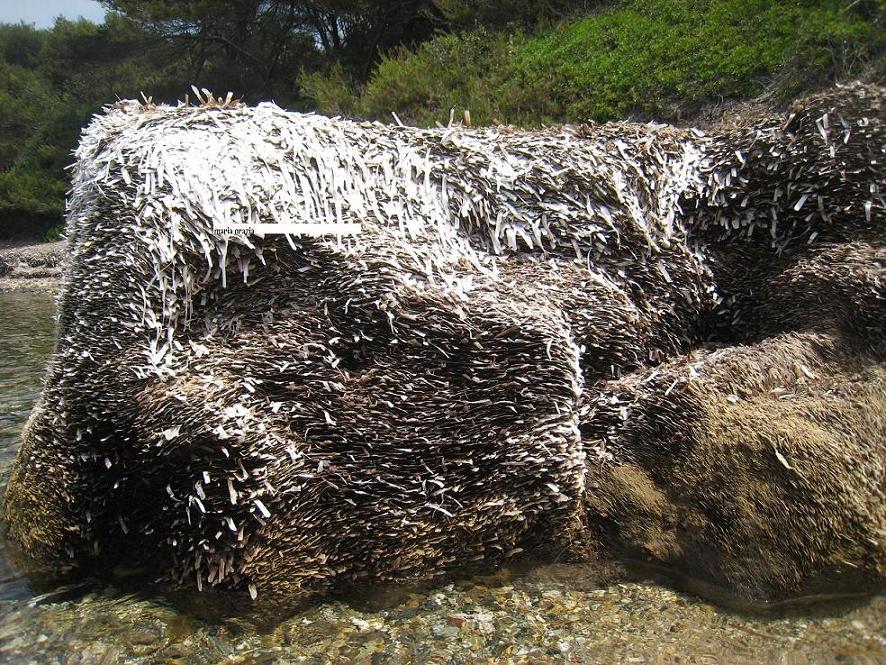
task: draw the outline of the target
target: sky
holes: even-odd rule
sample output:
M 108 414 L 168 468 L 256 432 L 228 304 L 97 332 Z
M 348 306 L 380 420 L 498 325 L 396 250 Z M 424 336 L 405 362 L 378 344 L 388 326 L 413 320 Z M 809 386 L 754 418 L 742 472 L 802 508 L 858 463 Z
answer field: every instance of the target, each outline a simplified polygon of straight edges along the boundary
M 95 0 L 0 0 L 0 22 L 15 23 L 22 21 L 35 24 L 37 28 L 51 27 L 55 18 L 60 15 L 74 20 L 79 16 L 97 22 L 102 22 L 106 10 Z

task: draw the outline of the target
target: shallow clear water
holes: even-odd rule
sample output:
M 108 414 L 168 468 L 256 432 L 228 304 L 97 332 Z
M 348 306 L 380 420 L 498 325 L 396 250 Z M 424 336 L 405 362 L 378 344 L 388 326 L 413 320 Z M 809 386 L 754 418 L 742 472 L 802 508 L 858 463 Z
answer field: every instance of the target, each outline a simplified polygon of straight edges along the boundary
M 377 588 L 299 606 L 282 607 L 250 602 L 248 598 L 161 588 L 123 577 L 113 580 L 53 579 L 16 558 L 14 549 L 0 538 L 0 662 L 117 663 L 278 663 L 301 662 L 420 663 L 521 662 L 746 663 L 886 663 L 886 597 L 880 596 L 763 614 L 736 613 L 647 580 L 615 581 L 618 571 L 610 564 L 519 564 L 488 575 L 475 575 L 415 588 Z M 20 430 L 39 392 L 42 369 L 53 344 L 52 296 L 41 293 L 0 294 L 0 472 L 3 484 L 17 449 Z
M 9 469 L 18 448 L 20 431 L 40 391 L 43 367 L 54 345 L 54 303 L 51 295 L 44 293 L 0 293 L 0 486 L 5 487 Z M 28 598 L 33 593 L 27 579 L 11 568 L 7 556 L 6 542 L 0 536 L 0 601 Z

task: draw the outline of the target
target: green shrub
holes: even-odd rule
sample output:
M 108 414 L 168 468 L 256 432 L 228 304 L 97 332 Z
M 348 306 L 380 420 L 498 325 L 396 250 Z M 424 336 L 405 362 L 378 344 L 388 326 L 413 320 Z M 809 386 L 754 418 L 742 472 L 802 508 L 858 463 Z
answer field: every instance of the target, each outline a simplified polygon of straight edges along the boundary
M 298 84 L 303 94 L 314 101 L 316 107 L 323 109 L 325 113 L 331 115 L 354 116 L 357 97 L 353 88 L 353 84 L 345 73 L 341 64 L 335 63 L 327 73 L 303 71 L 298 80 Z
M 401 52 L 383 59 L 353 108 L 358 114 L 381 119 L 390 119 L 390 110 L 396 110 L 403 121 L 424 124 L 447 123 L 451 109 L 455 109 L 456 118 L 461 118 L 465 109 L 470 111 L 473 123 L 506 122 L 508 98 L 501 90 L 508 72 L 501 64 L 512 62 L 525 41 L 521 34 L 506 35 L 481 29 L 467 33 L 441 36 L 424 44 L 414 53 Z
M 64 236 L 65 226 L 62 222 L 53 226 L 46 232 L 43 238 L 46 242 L 54 242 L 63 239 Z
M 754 96 L 767 89 L 786 98 L 819 88 L 874 67 L 883 72 L 884 33 L 881 18 L 882 2 L 870 0 L 847 10 L 847 3 L 834 1 L 706 0 L 632 0 L 605 11 L 525 37 L 478 31 L 437 37 L 412 53 L 399 52 L 383 60 L 362 92 L 337 101 L 337 108 L 347 108 L 350 114 L 387 119 L 392 109 L 403 119 L 425 125 L 446 119 L 450 107 L 469 108 L 475 121 L 531 124 L 631 117 L 678 119 L 692 115 L 708 104 Z M 313 96 L 322 112 L 331 110 L 327 100 Z
M 882 45 L 883 37 L 873 24 L 840 9 L 840 3 L 773 2 L 766 0 L 654 0 L 631 3 L 622 9 L 583 20 L 530 41 L 512 66 L 522 89 L 553 98 L 566 118 L 608 119 L 633 114 L 671 118 L 693 113 L 710 101 L 746 98 L 762 91 L 767 81 L 783 67 L 793 71 L 780 71 L 784 84 L 793 86 L 792 93 L 834 82 L 835 78 L 855 75 Z
M 537 0 L 436 0 L 435 4 L 442 12 L 446 19 L 456 26 L 474 28 L 478 27 L 497 28 L 513 25 L 529 27 L 554 19 L 561 20 L 565 17 L 586 14 L 600 7 L 613 4 L 615 0 L 545 0 L 541 2 Z

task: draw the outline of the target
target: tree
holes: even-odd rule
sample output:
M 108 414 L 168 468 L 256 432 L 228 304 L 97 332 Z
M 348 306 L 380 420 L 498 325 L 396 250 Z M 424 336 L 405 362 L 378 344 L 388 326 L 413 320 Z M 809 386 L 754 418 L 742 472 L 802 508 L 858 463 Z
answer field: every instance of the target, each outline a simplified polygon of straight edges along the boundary
M 298 73 L 322 69 L 337 61 L 355 77 L 365 81 L 381 52 L 402 44 L 411 46 L 430 36 L 442 17 L 431 0 L 404 0 L 400 2 L 325 0 L 237 0 L 221 3 L 204 0 L 102 0 L 108 8 L 121 13 L 144 29 L 181 48 L 192 80 L 213 90 L 232 90 L 250 100 L 273 98 L 282 104 L 299 106 Z
M 182 90 L 187 79 L 165 43 L 122 16 L 111 14 L 103 24 L 58 19 L 51 30 L 35 30 L 32 26 L 0 24 L 0 237 L 11 235 L 18 229 L 38 235 L 61 221 L 69 176 L 64 169 L 72 160 L 71 152 L 76 144 L 82 127 L 103 105 L 121 97 L 134 98 L 144 89 L 174 99 Z

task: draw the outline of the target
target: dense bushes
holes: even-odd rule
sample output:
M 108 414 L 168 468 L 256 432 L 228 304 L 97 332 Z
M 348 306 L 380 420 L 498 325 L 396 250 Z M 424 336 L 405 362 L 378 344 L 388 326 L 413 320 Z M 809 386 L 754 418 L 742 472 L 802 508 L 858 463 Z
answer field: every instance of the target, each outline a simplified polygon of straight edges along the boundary
M 694 112 L 711 100 L 742 98 L 758 94 L 770 77 L 779 72 L 784 80 L 780 84 L 794 88 L 787 92 L 831 83 L 835 77 L 856 74 L 863 61 L 872 56 L 883 36 L 871 23 L 840 10 L 838 3 L 772 2 L 768 0 L 646 0 L 634 2 L 620 10 L 587 19 L 529 41 L 513 65 L 514 79 L 521 90 L 532 91 L 523 112 L 576 119 L 587 117 L 606 119 L 633 113 L 671 117 Z M 546 100 L 542 105 L 531 104 L 536 99 Z
M 61 221 L 70 176 L 63 169 L 73 161 L 71 154 L 83 126 L 102 105 L 121 97 L 136 97 L 141 90 L 167 92 L 178 70 L 176 62 L 168 59 L 162 45 L 121 17 L 111 14 L 104 24 L 99 25 L 86 21 L 59 20 L 51 30 L 37 30 L 27 24 L 0 25 L 0 239 L 21 236 L 41 237 Z
M 469 108 L 480 122 L 494 122 L 504 117 L 499 111 L 504 103 L 502 92 L 507 86 L 508 66 L 526 40 L 519 34 L 492 33 L 483 28 L 468 33 L 442 35 L 422 45 L 414 53 L 402 50 L 382 60 L 367 85 L 356 93 L 342 77 L 339 69 L 326 76 L 316 74 L 300 79 L 304 93 L 315 100 L 318 110 L 327 113 L 389 119 L 391 110 L 404 114 L 403 120 L 428 124 L 438 121 L 446 122 L 450 107 Z
M 882 60 L 884 39 L 878 2 L 858 3 L 852 8 L 841 2 L 770 2 L 766 0 L 632 0 L 581 19 L 540 30 L 528 38 L 518 33 L 489 32 L 482 28 L 469 33 L 444 35 L 424 44 L 415 53 L 398 52 L 383 60 L 363 90 L 342 96 L 340 82 L 315 76 L 304 81 L 306 92 L 314 97 L 320 110 L 386 119 L 392 109 L 402 118 L 422 125 L 446 121 L 450 107 L 469 108 L 475 121 L 527 124 L 634 116 L 676 119 L 696 112 L 709 103 L 754 96 L 768 87 L 776 94 L 787 97 L 832 83 L 837 78 L 856 76 Z M 329 89 L 335 85 L 339 93 L 333 104 Z

